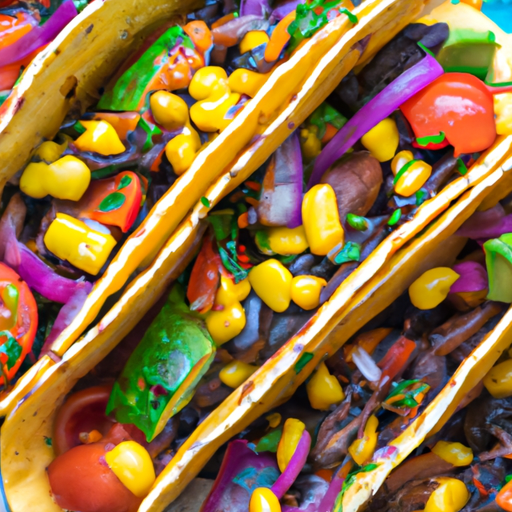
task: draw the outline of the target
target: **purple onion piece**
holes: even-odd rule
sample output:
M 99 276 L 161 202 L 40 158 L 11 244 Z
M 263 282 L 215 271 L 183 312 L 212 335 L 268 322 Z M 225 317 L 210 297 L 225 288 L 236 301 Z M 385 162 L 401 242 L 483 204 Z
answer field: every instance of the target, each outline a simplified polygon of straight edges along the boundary
M 307 430 L 304 430 L 294 453 L 289 462 L 284 472 L 279 477 L 272 487 L 271 490 L 280 500 L 293 484 L 303 468 L 306 462 L 308 456 L 311 443 L 311 437 Z
M 77 10 L 72 0 L 66 0 L 54 13 L 46 22 L 44 25 L 36 27 L 15 42 L 0 51 L 0 61 L 3 66 L 14 63 L 24 58 L 43 46 L 51 42 L 61 31 L 77 14 Z
M 258 487 L 271 487 L 279 476 L 279 472 L 274 454 L 268 452 L 256 453 L 248 445 L 247 440 L 233 440 L 228 446 L 219 473 L 211 490 L 201 509 L 201 512 L 215 512 L 221 510 L 232 512 L 248 512 L 250 499 L 253 490 Z
M 488 278 L 486 269 L 479 263 L 471 261 L 467 261 L 453 266 L 453 270 L 460 275 L 460 276 L 450 288 L 450 293 L 476 292 L 488 289 Z
M 258 208 L 258 217 L 263 225 L 274 226 L 286 226 L 294 229 L 302 224 L 301 210 L 303 186 L 303 172 L 302 157 L 298 133 L 294 132 L 275 152 L 267 170 L 263 183 L 263 188 Z
M 250 15 L 265 16 L 272 11 L 272 10 L 267 0 L 241 0 L 240 5 L 240 16 Z
M 281 4 L 272 11 L 271 20 L 272 21 L 274 20 L 279 21 L 285 17 L 291 12 L 295 10 L 299 4 L 305 3 L 305 0 L 291 0 Z
M 494 207 L 486 211 L 474 213 L 461 227 L 456 233 L 456 235 L 469 238 L 475 240 L 485 240 L 493 238 L 498 238 L 503 234 L 512 232 L 512 215 L 506 215 L 502 206 L 498 204 Z
M 345 124 L 325 147 L 315 161 L 314 168 L 308 184 L 308 189 L 319 183 L 324 172 L 364 135 L 381 121 L 389 116 L 404 103 L 444 73 L 442 66 L 428 53 L 422 60 L 407 70 L 364 106 Z
M 85 282 L 82 280 L 74 280 L 63 277 L 59 275 L 50 267 L 44 263 L 41 259 L 22 243 L 18 242 L 14 237 L 6 250 L 4 258 L 6 264 L 15 270 L 27 284 L 31 290 L 35 291 L 50 300 L 58 303 L 67 304 L 72 298 L 77 291 L 83 289 Z
M 66 327 L 67 328 L 77 315 L 85 303 L 86 299 L 92 288 L 91 282 L 81 281 L 76 287 L 75 292 L 70 299 L 60 310 L 57 316 L 50 332 L 43 346 L 39 358 L 48 353 L 53 343 Z

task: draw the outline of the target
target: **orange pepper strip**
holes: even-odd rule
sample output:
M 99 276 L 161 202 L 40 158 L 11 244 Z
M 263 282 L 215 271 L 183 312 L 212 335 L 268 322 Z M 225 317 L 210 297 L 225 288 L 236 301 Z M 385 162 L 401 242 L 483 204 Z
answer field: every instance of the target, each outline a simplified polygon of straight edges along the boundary
M 282 19 L 275 28 L 265 49 L 264 59 L 268 62 L 273 62 L 278 59 L 283 49 L 290 39 L 291 37 L 288 31 L 288 26 L 295 20 L 296 14 L 295 9 Z
M 13 16 L 0 15 L 0 49 L 8 47 L 32 30 L 33 27 L 27 14 L 20 12 L 15 19 Z
M 203 54 L 212 46 L 213 42 L 212 35 L 209 28 L 204 21 L 199 20 L 195 20 L 190 22 L 183 26 L 184 31 L 191 39 L 196 49 Z
M 211 25 L 212 30 L 223 25 L 232 20 L 235 19 L 235 15 L 233 12 L 222 17 L 216 21 Z
M 126 140 L 128 133 L 134 131 L 140 119 L 140 115 L 135 112 L 99 112 L 94 114 L 93 119 L 96 120 L 103 120 L 108 122 L 114 128 L 121 140 Z

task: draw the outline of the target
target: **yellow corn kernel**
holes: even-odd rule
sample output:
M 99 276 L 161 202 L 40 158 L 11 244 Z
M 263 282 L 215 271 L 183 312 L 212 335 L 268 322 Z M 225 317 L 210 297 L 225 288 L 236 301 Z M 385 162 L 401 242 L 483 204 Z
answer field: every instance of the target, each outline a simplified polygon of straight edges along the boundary
M 201 146 L 201 142 L 197 133 L 188 123 L 183 132 L 172 139 L 167 144 L 165 150 L 166 155 L 176 174 L 179 175 L 183 174 L 192 164 Z
M 394 187 L 396 193 L 405 197 L 409 197 L 416 193 L 425 183 L 431 175 L 432 167 L 428 164 L 422 161 L 415 161 L 399 178 Z
M 283 430 L 277 449 L 277 460 L 278 466 L 281 472 L 284 472 L 294 454 L 300 440 L 305 429 L 305 424 L 300 420 L 292 418 L 288 418 L 284 423 Z
M 345 398 L 343 390 L 337 378 L 329 373 L 325 363 L 321 363 L 318 367 L 316 371 L 307 383 L 306 388 L 311 407 L 318 410 L 327 410 L 331 405 L 338 404 Z
M 505 398 L 512 396 L 512 359 L 505 360 L 492 368 L 484 378 L 483 381 L 484 385 L 488 391 L 493 397 L 498 399 Z
M 473 453 L 471 449 L 458 442 L 454 442 L 438 441 L 431 451 L 447 462 L 457 467 L 470 465 L 473 460 Z
M 251 496 L 249 507 L 249 512 L 281 512 L 281 506 L 279 501 L 276 495 L 268 488 L 261 487 L 254 490 Z
M 60 259 L 67 261 L 76 267 L 93 275 L 97 274 L 106 262 L 110 253 L 116 244 L 116 240 L 109 234 L 101 233 L 90 228 L 83 222 L 63 213 L 57 213 L 56 218 L 50 225 L 44 237 L 44 242 L 47 248 Z
M 221 81 L 212 87 L 210 96 L 203 100 L 196 102 L 190 109 L 190 116 L 196 126 L 203 132 L 214 132 L 225 129 L 232 120 L 225 117 L 229 109 L 237 104 L 240 98 L 240 94 L 236 93 L 231 93 L 226 81 Z
M 364 430 L 364 434 L 361 439 L 357 439 L 352 443 L 348 449 L 349 453 L 357 464 L 361 465 L 361 466 L 371 459 L 375 450 L 377 443 L 377 430 L 379 422 L 373 414 L 367 421 Z
M 396 154 L 391 163 L 391 168 L 394 175 L 395 175 L 400 171 L 403 166 L 413 160 L 414 156 L 412 152 L 407 150 L 403 150 Z
M 272 428 L 276 428 L 281 423 L 282 419 L 282 418 L 281 414 L 276 412 L 269 415 L 265 418 L 269 423 L 269 427 Z
M 303 157 L 307 161 L 311 161 L 315 159 L 320 153 L 322 149 L 322 145 L 321 141 L 317 135 L 317 127 L 312 126 L 308 129 L 303 129 L 301 132 L 301 148 Z
M 137 497 L 142 498 L 148 494 L 156 478 L 153 463 L 151 457 L 146 449 L 142 446 L 134 441 L 126 441 L 119 444 L 114 448 L 105 454 L 105 460 L 110 468 L 123 484 L 127 488 Z
M 419 309 L 426 310 L 435 308 L 438 305 L 448 296 L 451 285 L 461 276 L 450 268 L 446 267 L 438 267 L 427 271 L 415 281 L 412 284 L 409 288 L 409 296 L 413 305 Z
M 51 141 L 45 141 L 38 147 L 34 155 L 38 157 L 43 161 L 47 163 L 51 163 L 58 159 L 62 154 L 66 148 L 67 143 L 60 145 L 55 142 Z
M 308 244 L 304 227 L 302 225 L 292 229 L 284 227 L 280 227 L 270 228 L 266 230 L 268 247 L 261 246 L 257 237 L 256 242 L 260 250 L 265 254 L 293 255 L 297 255 L 302 253 L 309 247 Z
M 460 480 L 454 478 L 444 477 L 440 477 L 435 480 L 439 483 L 439 487 L 433 491 L 428 500 L 425 507 L 424 512 L 459 512 L 465 505 L 469 499 L 470 495 L 464 483 Z
M 216 66 L 207 66 L 198 70 L 194 75 L 191 81 L 188 92 L 195 100 L 204 100 L 212 96 L 216 86 L 221 82 L 226 83 L 228 79 L 227 74 L 224 68 Z
M 85 163 L 73 156 L 67 155 L 49 165 L 45 163 L 30 163 L 24 171 L 20 180 L 20 189 L 26 194 L 31 197 L 40 198 L 50 195 L 56 198 L 77 201 L 81 198 L 89 186 L 91 178 L 91 172 Z
M 235 337 L 244 329 L 246 322 L 245 312 L 238 298 L 241 294 L 240 289 L 236 289 L 231 279 L 221 275 L 221 283 L 216 295 L 214 309 L 208 312 L 206 319 L 206 324 L 209 332 L 218 347 Z
M 150 104 L 151 112 L 156 122 L 167 130 L 172 131 L 182 128 L 189 123 L 189 111 L 188 106 L 184 100 L 180 97 L 167 91 L 160 90 L 151 95 L 150 100 Z
M 496 117 L 496 131 L 498 135 L 508 135 L 512 134 L 512 93 L 504 93 L 500 94 L 494 95 L 494 110 Z
M 390 118 L 387 118 L 383 120 L 368 132 L 361 138 L 361 142 L 365 148 L 369 150 L 376 159 L 380 162 L 385 162 L 391 160 L 395 154 L 399 144 L 399 134 L 398 129 L 394 120 Z
M 300 307 L 305 310 L 311 310 L 319 306 L 320 300 L 320 295 L 322 288 L 326 286 L 327 284 L 326 280 L 315 276 L 311 276 L 301 275 L 293 278 L 291 288 L 291 299 Z
M 285 267 L 277 259 L 270 259 L 252 268 L 249 274 L 249 281 L 254 291 L 263 302 L 274 311 L 278 313 L 284 312 L 289 306 L 291 299 L 291 284 L 293 277 L 289 270 Z
M 308 243 L 312 254 L 325 256 L 335 247 L 344 242 L 344 231 L 340 221 L 336 195 L 332 187 L 328 184 L 319 184 L 312 188 L 305 194 L 302 205 L 302 217 Z
M 124 152 L 126 149 L 112 125 L 106 121 L 103 120 L 99 121 L 79 121 L 87 130 L 74 141 L 74 145 L 81 151 L 88 151 L 97 153 L 105 156 L 116 155 Z
M 232 92 L 241 94 L 245 94 L 252 98 L 256 95 L 259 90 L 265 83 L 271 73 L 265 74 L 242 68 L 237 68 L 230 76 L 228 80 L 228 84 Z
M 233 283 L 233 287 L 234 293 L 238 301 L 242 301 L 246 299 L 249 294 L 251 290 L 251 286 L 248 278 L 245 279 L 236 284 Z
M 225 366 L 219 373 L 219 377 L 222 382 L 229 387 L 233 388 L 237 388 L 257 370 L 256 366 L 245 363 L 241 361 L 234 360 Z
M 270 39 L 268 35 L 265 31 L 258 30 L 254 30 L 246 33 L 239 45 L 240 53 L 242 54 L 246 53 L 259 46 L 268 43 Z

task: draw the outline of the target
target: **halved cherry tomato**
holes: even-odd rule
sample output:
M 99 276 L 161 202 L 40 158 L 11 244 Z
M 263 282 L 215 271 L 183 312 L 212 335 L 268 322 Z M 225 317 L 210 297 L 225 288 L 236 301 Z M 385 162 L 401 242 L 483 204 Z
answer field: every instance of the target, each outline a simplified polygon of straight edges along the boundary
M 213 38 L 210 30 L 204 21 L 199 20 L 195 20 L 190 22 L 183 26 L 184 31 L 191 39 L 194 44 L 195 48 L 200 52 L 204 54 L 212 46 L 213 42 Z
M 37 330 L 38 322 L 37 304 L 32 293 L 27 285 L 16 272 L 4 264 L 0 262 L 0 360 L 2 367 L 2 375 L 0 382 L 5 384 L 5 375 L 8 381 L 13 378 L 26 356 L 31 350 Z
M 120 424 L 116 424 L 102 441 L 92 444 L 76 446 L 57 457 L 48 467 L 48 476 L 53 497 L 58 505 L 64 509 L 85 512 L 135 512 L 142 500 L 138 498 L 124 486 L 107 464 L 104 458 L 105 453 L 115 445 L 131 438 Z
M 508 512 L 512 512 L 512 481 L 510 481 L 500 490 L 496 497 L 496 502 L 499 507 Z
M 126 233 L 134 223 L 140 210 L 142 198 L 142 192 L 141 181 L 135 172 L 125 171 L 119 174 L 113 179 L 107 180 L 111 185 L 107 187 L 108 193 L 99 197 L 95 204 L 94 210 L 89 215 L 90 218 L 104 224 L 118 226 L 122 231 Z
M 94 430 L 98 431 L 104 436 L 109 432 L 113 424 L 114 420 L 107 417 L 105 413 L 111 390 L 112 385 L 104 385 L 89 388 L 72 394 L 66 401 L 57 413 L 54 426 L 53 441 L 53 447 L 58 456 L 81 444 L 79 436 L 82 432 L 90 432 Z

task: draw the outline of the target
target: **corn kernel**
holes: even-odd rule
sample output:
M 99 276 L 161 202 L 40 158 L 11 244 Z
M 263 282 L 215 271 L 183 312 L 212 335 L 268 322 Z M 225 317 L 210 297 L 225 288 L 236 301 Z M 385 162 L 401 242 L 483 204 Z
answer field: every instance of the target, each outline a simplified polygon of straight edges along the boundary
M 431 175 L 432 167 L 428 164 L 422 161 L 414 161 L 398 179 L 394 187 L 396 193 L 405 197 L 409 197 L 416 193 L 425 183 Z
M 414 156 L 412 152 L 407 150 L 403 150 L 396 154 L 391 163 L 391 168 L 394 175 L 395 175 L 400 171 L 402 167 L 413 160 L 414 160 Z
M 288 418 L 284 423 L 283 430 L 277 449 L 277 460 L 279 468 L 282 472 L 284 472 L 296 450 L 299 442 L 305 429 L 305 424 L 300 420 L 292 418 Z
M 219 377 L 222 382 L 229 387 L 234 388 L 238 387 L 246 380 L 257 370 L 256 366 L 245 363 L 241 361 L 235 360 L 225 366 L 219 373 Z
M 312 253 L 318 255 L 325 256 L 335 247 L 339 244 L 343 244 L 344 240 L 344 231 L 339 216 L 336 195 L 332 187 L 328 184 L 319 184 L 312 188 L 305 194 L 302 205 L 302 216 L 307 239 Z
M 424 512 L 459 512 L 465 505 L 469 499 L 470 495 L 464 483 L 460 480 L 454 478 L 440 477 L 435 480 L 440 484 L 438 488 L 433 491 L 428 500 L 425 507 Z
M 326 280 L 315 276 L 309 276 L 301 275 L 293 278 L 291 288 L 291 299 L 300 307 L 305 310 L 311 310 L 319 306 L 320 300 L 320 295 L 322 288 L 326 286 L 327 284 Z
M 344 392 L 337 378 L 329 373 L 325 363 L 321 363 L 318 367 L 316 371 L 307 383 L 306 388 L 311 407 L 318 410 L 327 410 L 331 405 L 338 404 L 344 399 Z
M 189 124 L 184 128 L 184 132 L 171 139 L 167 144 L 165 150 L 166 155 L 176 174 L 179 175 L 183 174 L 192 164 L 201 146 L 201 142 L 197 133 Z
M 285 267 L 278 260 L 270 259 L 252 268 L 249 274 L 249 281 L 254 291 L 263 302 L 274 311 L 278 313 L 284 312 L 289 307 L 291 299 L 291 285 L 293 277 L 289 270 Z
M 81 198 L 89 186 L 91 178 L 91 173 L 87 165 L 77 158 L 71 155 L 67 155 L 49 165 L 45 163 L 30 163 L 24 171 L 20 180 L 20 188 L 23 192 L 31 197 L 40 198 L 50 195 L 58 199 L 77 201 Z
M 86 132 L 82 134 L 74 141 L 74 145 L 81 151 L 88 151 L 97 153 L 105 156 L 116 155 L 124 152 L 126 149 L 112 125 L 106 121 L 102 120 L 98 121 L 79 121 L 86 128 Z
M 236 296 L 237 300 L 241 302 L 242 301 L 246 299 L 249 294 L 251 290 L 251 286 L 248 278 L 246 278 L 236 284 L 232 284 L 235 296 Z
M 204 100 L 210 97 L 213 93 L 217 85 L 222 81 L 226 83 L 228 79 L 227 74 L 224 68 L 215 66 L 207 66 L 198 70 L 193 77 L 189 87 L 189 93 L 195 100 Z
M 45 141 L 38 147 L 34 155 L 37 156 L 42 160 L 47 163 L 51 163 L 57 160 L 61 156 L 65 149 L 67 145 L 67 143 L 60 145 L 55 142 L 51 141 Z
M 385 162 L 391 160 L 395 154 L 399 144 L 399 134 L 398 129 L 394 120 L 390 118 L 387 118 L 383 120 L 368 132 L 361 138 L 361 142 L 365 148 L 369 150 L 376 159 L 380 162 Z
M 320 140 L 317 135 L 317 131 L 316 127 L 311 127 L 308 129 L 303 129 L 301 132 L 301 146 L 302 154 L 305 160 L 309 162 L 315 159 L 320 153 L 322 149 L 322 144 Z
M 294 255 L 302 254 L 308 247 L 308 244 L 304 227 L 302 225 L 295 228 L 277 227 L 268 229 L 264 232 L 267 236 L 266 244 L 268 244 L 268 248 L 260 245 L 257 237 L 256 242 L 260 250 L 265 254 Z
M 279 426 L 282 420 L 282 418 L 281 414 L 276 412 L 269 415 L 265 418 L 269 423 L 269 427 L 271 428 L 275 428 Z
M 364 430 L 364 434 L 361 439 L 357 439 L 352 443 L 348 449 L 349 453 L 357 464 L 362 466 L 372 457 L 376 447 L 378 435 L 377 436 L 378 420 L 373 414 L 367 421 Z
M 57 213 L 56 218 L 50 225 L 44 237 L 44 242 L 47 248 L 60 259 L 67 261 L 76 267 L 96 276 L 106 262 L 110 253 L 116 244 L 116 240 L 109 234 L 101 233 L 90 228 L 83 222 L 63 213 Z
M 427 271 L 414 282 L 409 288 L 409 296 L 413 305 L 419 309 L 426 310 L 435 308 L 438 305 L 447 297 L 451 286 L 460 276 L 450 268 L 446 267 L 439 267 Z
M 246 292 L 246 284 L 243 289 L 237 289 L 230 279 L 221 275 L 221 283 L 216 295 L 214 308 L 206 315 L 206 324 L 209 332 L 216 344 L 219 346 L 234 338 L 242 331 L 246 324 L 246 318 L 245 311 L 237 297 Z
M 258 30 L 254 30 L 246 33 L 239 45 L 241 55 L 244 54 L 261 45 L 268 43 L 270 39 L 268 35 L 265 31 Z
M 270 73 L 266 74 L 260 73 L 242 68 L 237 68 L 230 76 L 228 80 L 228 84 L 232 92 L 241 94 L 245 94 L 252 98 L 255 96 L 268 79 Z
M 493 397 L 498 399 L 505 398 L 512 396 L 512 359 L 505 360 L 492 368 L 484 378 L 483 381 L 484 385 L 488 391 Z
M 146 449 L 134 441 L 126 441 L 119 444 L 110 451 L 105 454 L 105 459 L 110 468 L 123 484 L 136 496 L 140 498 L 145 497 L 148 493 L 156 478 L 153 463 L 151 457 Z
M 470 465 L 473 460 L 473 453 L 471 449 L 458 442 L 454 442 L 438 441 L 431 451 L 447 462 L 457 467 Z
M 281 512 L 281 506 L 277 497 L 270 489 L 262 487 L 255 489 L 252 493 L 249 506 L 249 512 Z
M 151 112 L 156 122 L 165 128 L 166 130 L 173 131 L 183 127 L 189 123 L 189 111 L 186 102 L 180 97 L 167 91 L 160 90 L 151 95 L 150 100 L 150 104 Z

